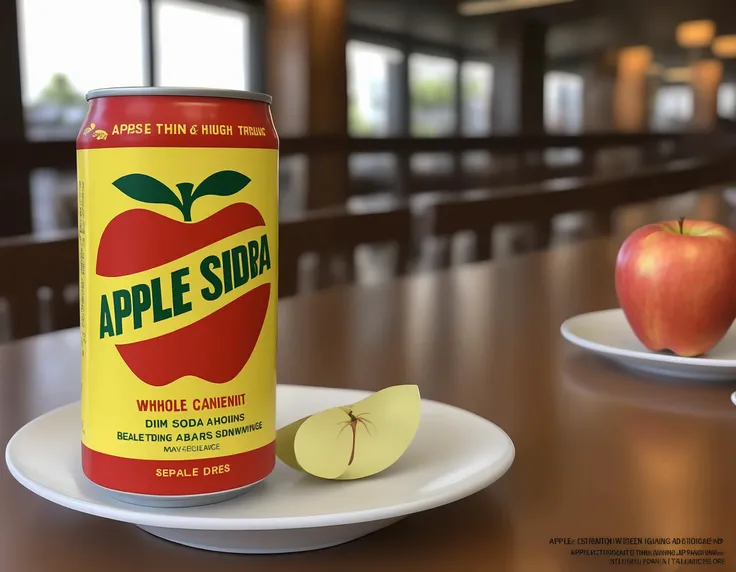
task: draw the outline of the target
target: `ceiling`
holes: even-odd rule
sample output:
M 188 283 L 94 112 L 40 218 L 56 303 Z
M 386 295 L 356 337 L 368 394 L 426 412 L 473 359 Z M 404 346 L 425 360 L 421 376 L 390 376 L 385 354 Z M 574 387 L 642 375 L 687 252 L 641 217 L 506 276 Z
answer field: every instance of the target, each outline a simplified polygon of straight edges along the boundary
M 486 53 L 490 52 L 495 45 L 495 25 L 482 18 L 465 18 L 459 15 L 455 5 L 442 0 L 348 0 L 349 17 L 351 24 L 387 33 L 406 36 L 416 41 L 437 44 L 452 48 L 458 48 Z
M 491 53 L 495 46 L 496 30 L 510 20 L 522 18 L 539 20 L 548 24 L 547 51 L 551 62 L 582 60 L 599 51 L 628 45 L 647 44 L 654 48 L 657 59 L 666 65 L 680 65 L 685 62 L 686 53 L 676 45 L 675 28 L 679 22 L 693 19 L 708 18 L 717 22 L 718 33 L 736 33 L 736 0 L 575 0 L 570 3 L 509 13 L 464 18 L 457 11 L 458 0 L 348 0 L 350 20 L 352 24 L 413 38 L 419 41 L 434 42 L 485 53 Z

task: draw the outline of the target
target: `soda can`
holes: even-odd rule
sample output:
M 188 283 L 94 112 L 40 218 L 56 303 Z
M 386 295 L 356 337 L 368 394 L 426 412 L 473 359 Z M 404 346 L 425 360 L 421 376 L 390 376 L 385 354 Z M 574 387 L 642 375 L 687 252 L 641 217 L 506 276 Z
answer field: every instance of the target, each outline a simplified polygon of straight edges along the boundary
M 270 112 L 271 96 L 243 91 L 172 88 L 110 88 L 88 92 L 89 110 L 77 140 L 80 270 L 82 469 L 88 480 L 123 501 L 146 506 L 172 507 L 208 504 L 232 498 L 268 476 L 275 464 L 275 415 L 278 275 L 278 138 Z

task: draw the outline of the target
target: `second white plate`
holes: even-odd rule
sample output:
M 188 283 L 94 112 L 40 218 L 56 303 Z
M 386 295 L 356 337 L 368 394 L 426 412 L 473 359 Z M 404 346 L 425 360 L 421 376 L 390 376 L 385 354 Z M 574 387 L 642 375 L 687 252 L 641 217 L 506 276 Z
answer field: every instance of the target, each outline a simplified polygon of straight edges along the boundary
M 617 362 L 624 367 L 660 377 L 712 382 L 736 381 L 736 325 L 732 327 L 718 345 L 704 356 L 692 358 L 680 357 L 673 354 L 654 352 L 647 349 L 636 337 L 621 309 L 613 309 L 580 315 L 569 319 L 561 325 L 561 334 L 570 342 L 582 348 L 604 356 Z
M 453 502 L 481 490 L 503 475 L 511 465 L 514 457 L 514 447 L 509 437 L 493 423 L 464 410 L 434 401 L 422 400 L 422 417 L 417 435 L 404 456 L 387 470 L 372 477 L 354 481 L 326 481 L 297 472 L 278 461 L 274 472 L 260 485 L 238 498 L 217 504 L 188 508 L 146 508 L 117 501 L 88 482 L 82 473 L 80 455 L 79 403 L 68 405 L 41 416 L 18 431 L 7 446 L 6 459 L 11 474 L 24 486 L 47 500 L 84 513 L 135 524 L 152 534 L 177 543 L 215 551 L 249 553 L 271 553 L 313 550 L 347 542 L 387 526 L 405 516 Z M 323 409 L 357 401 L 367 396 L 368 392 L 340 389 L 279 385 L 277 389 L 277 422 L 280 426 Z

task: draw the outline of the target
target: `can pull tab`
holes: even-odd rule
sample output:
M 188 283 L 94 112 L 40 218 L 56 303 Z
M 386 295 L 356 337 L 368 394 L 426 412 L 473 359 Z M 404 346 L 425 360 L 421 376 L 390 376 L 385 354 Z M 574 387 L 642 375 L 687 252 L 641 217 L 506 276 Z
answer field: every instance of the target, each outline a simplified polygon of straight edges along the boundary
M 736 391 L 731 394 L 731 400 L 734 405 L 736 405 Z

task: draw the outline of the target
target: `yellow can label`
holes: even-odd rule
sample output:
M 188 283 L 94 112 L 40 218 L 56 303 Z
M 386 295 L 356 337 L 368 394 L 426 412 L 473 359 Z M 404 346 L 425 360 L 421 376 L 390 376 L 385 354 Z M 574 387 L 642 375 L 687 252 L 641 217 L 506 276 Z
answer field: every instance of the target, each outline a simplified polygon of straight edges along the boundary
M 112 474 L 124 470 L 133 484 L 127 489 L 158 494 L 231 489 L 263 478 L 274 464 L 278 258 L 278 151 L 274 149 L 149 147 L 88 149 L 78 150 L 80 265 L 80 305 L 82 352 L 82 435 L 85 472 L 91 480 L 116 489 L 124 488 Z M 206 483 L 209 477 L 213 486 L 172 483 Z

